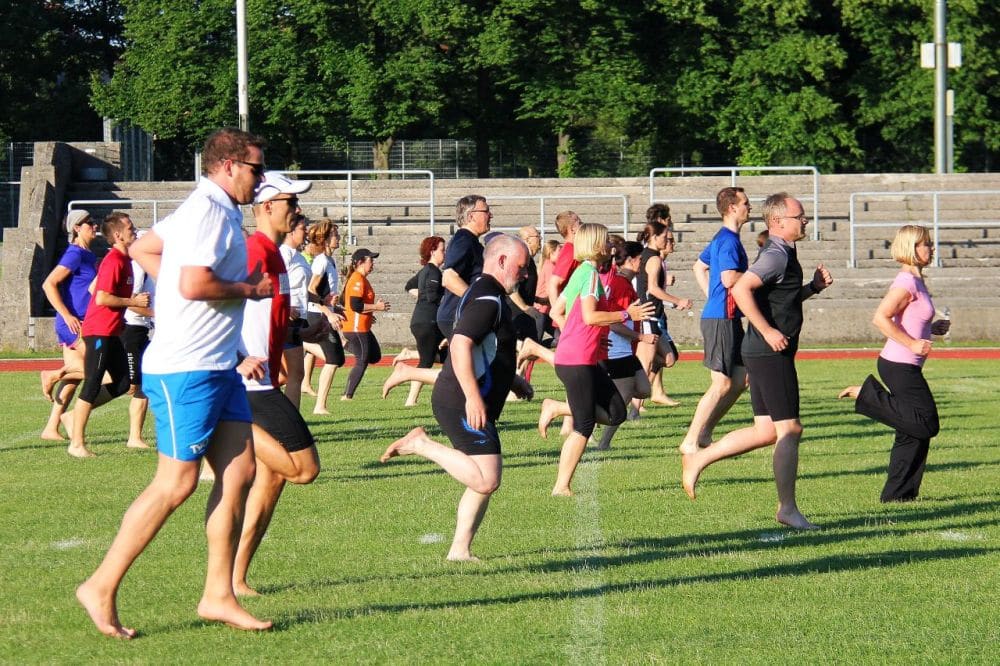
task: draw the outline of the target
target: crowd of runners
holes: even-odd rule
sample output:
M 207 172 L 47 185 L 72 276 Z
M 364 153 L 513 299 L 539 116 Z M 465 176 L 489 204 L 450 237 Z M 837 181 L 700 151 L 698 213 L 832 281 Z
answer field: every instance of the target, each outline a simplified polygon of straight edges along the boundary
M 117 396 L 131 395 L 128 447 L 148 448 L 141 431 L 148 407 L 154 417 L 158 460 L 155 476 L 125 513 L 120 529 L 102 562 L 76 593 L 99 632 L 124 639 L 137 635 L 118 616 L 116 601 L 121 580 L 174 510 L 192 494 L 204 473 L 214 480 L 206 514 L 208 570 L 198 615 L 250 631 L 272 626 L 244 610 L 237 597 L 258 594 L 247 582 L 248 570 L 286 484 L 309 484 L 321 472 L 316 442 L 300 412 L 301 393 L 311 392 L 315 359 L 322 359 L 314 414 L 326 414 L 333 377 L 349 350 L 355 357 L 341 399 L 352 400 L 382 349 L 372 329 L 376 314 L 390 309 L 368 280 L 380 253 L 363 247 L 354 251 L 343 275 L 335 259 L 341 236 L 331 219 L 305 220 L 298 200 L 313 184 L 265 170 L 263 139 L 228 127 L 211 134 L 202 150 L 203 179 L 176 211 L 140 235 L 126 213 L 111 213 L 99 227 L 110 249 L 99 263 L 92 250 L 98 224 L 83 210 L 66 216 L 70 245 L 42 287 L 54 308 L 64 366 L 41 375 L 42 391 L 53 402 L 43 439 L 65 440 L 70 456 L 92 457 L 85 429 L 91 412 Z M 663 374 L 679 357 L 669 333 L 668 313 L 695 305 L 668 292 L 677 278 L 664 264 L 675 245 L 669 207 L 654 204 L 635 239 L 624 238 L 567 210 L 555 218 L 561 241 L 543 239 L 535 227 L 522 227 L 516 235 L 491 232 L 492 211 L 486 198 L 472 194 L 457 201 L 454 237 L 428 236 L 419 246 L 420 271 L 406 287 L 416 300 L 411 322 L 416 349 L 399 353 L 381 394 L 409 382 L 408 406 L 416 405 L 422 386 L 430 385 L 435 428 L 417 427 L 389 445 L 380 461 L 413 454 L 433 461 L 464 486 L 448 560 L 476 560 L 470 547 L 503 474 L 500 417 L 507 401 L 535 397 L 530 381 L 535 363 L 550 363 L 566 392 L 540 401 L 538 431 L 544 439 L 553 420 L 562 418 L 562 446 L 551 495 L 571 496 L 574 473 L 587 447 L 608 449 L 623 423 L 644 417 L 648 402 L 676 405 L 663 389 Z M 729 186 L 716 193 L 721 226 L 693 265 L 693 276 L 705 297 L 700 320 L 709 385 L 679 446 L 682 488 L 694 500 L 699 477 L 715 462 L 772 445 L 778 522 L 796 529 L 816 529 L 799 508 L 795 490 L 802 425 L 795 360 L 803 318 L 802 303 L 834 284 L 823 264 L 806 274 L 795 253 L 808 221 L 798 200 L 784 191 L 766 197 L 761 211 L 768 230 L 752 263 L 740 237 L 752 208 L 743 188 Z M 934 255 L 927 229 L 908 225 L 897 232 L 890 253 L 902 267 L 875 313 L 874 323 L 887 338 L 874 375 L 839 395 L 855 399 L 856 410 L 895 429 L 883 502 L 917 498 L 931 438 L 939 431 L 935 401 L 920 370 L 931 349 L 931 336 L 947 333 L 949 321 L 933 321 L 935 311 L 921 274 Z M 715 426 L 749 387 L 753 423 L 717 438 Z M 250 204 L 256 231 L 247 237 L 240 206 Z

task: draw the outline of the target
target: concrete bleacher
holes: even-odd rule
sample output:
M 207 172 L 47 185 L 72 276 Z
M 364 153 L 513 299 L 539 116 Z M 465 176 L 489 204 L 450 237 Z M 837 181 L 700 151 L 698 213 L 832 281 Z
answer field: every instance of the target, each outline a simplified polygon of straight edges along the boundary
M 822 261 L 834 272 L 834 288 L 807 303 L 805 343 L 876 343 L 881 339 L 870 323 L 873 311 L 897 269 L 887 250 L 895 227 L 907 223 L 931 225 L 931 199 L 902 195 L 907 190 L 1000 190 L 1000 174 L 967 174 L 943 176 L 916 174 L 859 174 L 820 176 L 818 240 L 813 240 L 813 223 L 808 226 L 809 239 L 799 242 L 799 257 L 806 271 Z M 345 243 L 340 259 L 342 267 L 355 248 L 365 246 L 381 253 L 371 280 L 377 293 L 392 303 L 392 311 L 380 316 L 376 331 L 385 346 L 411 344 L 408 325 L 413 299 L 402 291 L 404 282 L 418 270 L 417 248 L 421 239 L 430 233 L 431 208 L 427 204 L 429 189 L 427 179 L 354 180 L 351 198 L 356 202 L 380 201 L 385 205 L 354 207 L 350 235 L 347 228 L 347 181 L 310 176 L 315 187 L 300 200 L 309 218 L 330 217 L 340 224 Z M 436 180 L 434 195 L 435 234 L 449 238 L 454 231 L 454 201 L 468 193 L 479 193 L 492 200 L 494 229 L 509 230 L 542 221 L 547 238 L 558 238 L 552 225 L 557 211 L 574 209 L 585 222 L 601 222 L 619 234 L 623 226 L 623 195 L 627 205 L 625 225 L 630 237 L 642 227 L 650 200 L 648 177 L 647 178 Z M 939 307 L 948 307 L 954 320 L 953 341 L 993 339 L 1000 316 L 1000 296 L 978 287 L 1000 276 L 1000 194 L 948 197 L 942 208 L 939 253 L 943 266 L 927 269 L 928 282 Z M 698 317 L 703 299 L 694 282 L 689 267 L 719 226 L 713 197 L 720 188 L 732 184 L 729 176 L 658 177 L 655 189 L 656 199 L 670 204 L 678 243 L 669 263 L 678 280 L 672 292 L 696 301 L 693 313 L 670 313 L 671 334 L 683 345 L 699 345 Z M 158 200 L 157 217 L 168 215 L 192 188 L 192 182 L 72 182 L 67 185 L 61 202 L 90 200 Z M 757 175 L 737 178 L 755 203 L 755 211 L 742 236 L 752 259 L 756 253 L 755 236 L 763 227 L 757 202 L 770 193 L 783 190 L 808 200 L 813 191 L 811 175 Z M 857 228 L 857 266 L 850 267 L 850 197 L 853 192 L 901 192 L 898 196 L 858 200 L 857 220 L 891 226 Z M 86 205 L 97 216 L 114 209 L 128 209 L 139 227 L 148 227 L 155 221 L 151 203 Z M 542 209 L 538 200 L 508 200 L 503 197 L 552 196 L 572 197 L 547 201 Z M 816 203 L 804 200 L 805 213 L 811 217 Z M 982 225 L 951 228 L 948 221 Z M 42 332 L 49 324 L 40 319 L 34 329 Z M 591 195 L 613 195 L 619 198 L 595 199 Z M 245 213 L 249 229 L 253 223 L 248 207 Z

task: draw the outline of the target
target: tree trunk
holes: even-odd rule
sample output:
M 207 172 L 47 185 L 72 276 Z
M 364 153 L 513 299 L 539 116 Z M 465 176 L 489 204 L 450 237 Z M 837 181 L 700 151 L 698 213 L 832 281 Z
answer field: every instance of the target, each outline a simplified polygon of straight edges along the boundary
M 572 156 L 571 136 L 565 131 L 559 131 L 557 135 L 557 175 L 561 178 L 574 176 L 574 166 Z
M 373 147 L 373 168 L 376 170 L 385 170 L 389 169 L 389 160 L 391 151 L 395 141 L 394 137 L 391 136 L 383 140 L 375 140 Z M 377 179 L 389 179 L 389 174 L 378 174 Z

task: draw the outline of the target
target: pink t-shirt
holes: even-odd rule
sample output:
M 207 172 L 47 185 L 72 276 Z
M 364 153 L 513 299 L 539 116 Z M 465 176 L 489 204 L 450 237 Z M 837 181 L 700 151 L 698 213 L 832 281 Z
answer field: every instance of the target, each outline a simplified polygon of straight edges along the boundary
M 889 288 L 903 288 L 910 294 L 911 300 L 902 312 L 893 317 L 893 321 L 910 336 L 915 339 L 931 339 L 931 323 L 935 310 L 929 293 L 922 279 L 906 271 L 900 271 Z M 893 362 L 922 366 L 926 358 L 915 354 L 901 344 L 889 339 L 885 344 L 880 354 L 881 357 Z
M 582 300 L 589 297 L 596 299 L 596 310 L 601 311 L 609 311 L 605 291 L 596 269 L 590 262 L 582 262 L 574 272 L 562 292 L 566 299 L 566 325 L 562 331 L 555 354 L 555 364 L 567 366 L 574 365 L 594 365 L 602 358 L 606 358 L 606 350 L 601 343 L 607 332 L 607 326 L 594 326 L 586 324 L 582 317 Z

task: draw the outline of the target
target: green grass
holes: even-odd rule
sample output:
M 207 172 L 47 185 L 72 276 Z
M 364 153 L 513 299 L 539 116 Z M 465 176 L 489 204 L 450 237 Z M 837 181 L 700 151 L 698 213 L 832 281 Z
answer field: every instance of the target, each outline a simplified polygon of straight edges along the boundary
M 89 438 L 99 458 L 79 462 L 35 438 L 48 408 L 31 373 L 0 375 L 0 489 L 0 663 L 123 663 L 707 663 L 995 663 L 1000 587 L 1000 474 L 996 425 L 998 363 L 931 360 L 925 370 L 942 412 L 943 433 L 934 441 L 920 501 L 883 507 L 878 501 L 892 436 L 885 428 L 853 414 L 849 404 L 831 398 L 842 385 L 861 382 L 872 361 L 800 362 L 804 426 L 798 493 L 802 510 L 824 530 L 793 534 L 774 523 L 775 493 L 767 449 L 719 464 L 705 471 L 693 504 L 680 491 L 677 445 L 708 375 L 697 363 L 684 363 L 669 372 L 670 393 L 684 402 L 680 409 L 653 408 L 641 422 L 625 424 L 607 455 L 586 454 L 571 499 L 550 498 L 560 441 L 536 436 L 537 402 L 509 404 L 501 427 L 507 468 L 474 547 L 485 563 L 459 566 L 444 561 L 460 487 L 432 464 L 411 457 L 380 466 L 376 458 L 388 443 L 416 424 L 433 424 L 426 392 L 416 410 L 402 409 L 402 387 L 383 403 L 375 393 L 387 370 L 372 369 L 353 404 L 331 399 L 332 418 L 311 419 L 325 469 L 312 486 L 288 488 L 251 572 L 251 582 L 267 594 L 245 602 L 254 614 L 275 620 L 276 630 L 255 636 L 200 622 L 194 611 L 204 578 L 203 487 L 174 515 L 125 580 L 119 600 L 123 620 L 143 635 L 127 644 L 99 636 L 73 598 L 74 587 L 98 565 L 129 503 L 151 478 L 156 456 L 123 449 L 124 400 L 95 412 Z M 750 421 L 745 397 L 720 427 L 720 432 Z M 539 397 L 558 393 L 550 368 L 535 372 Z

